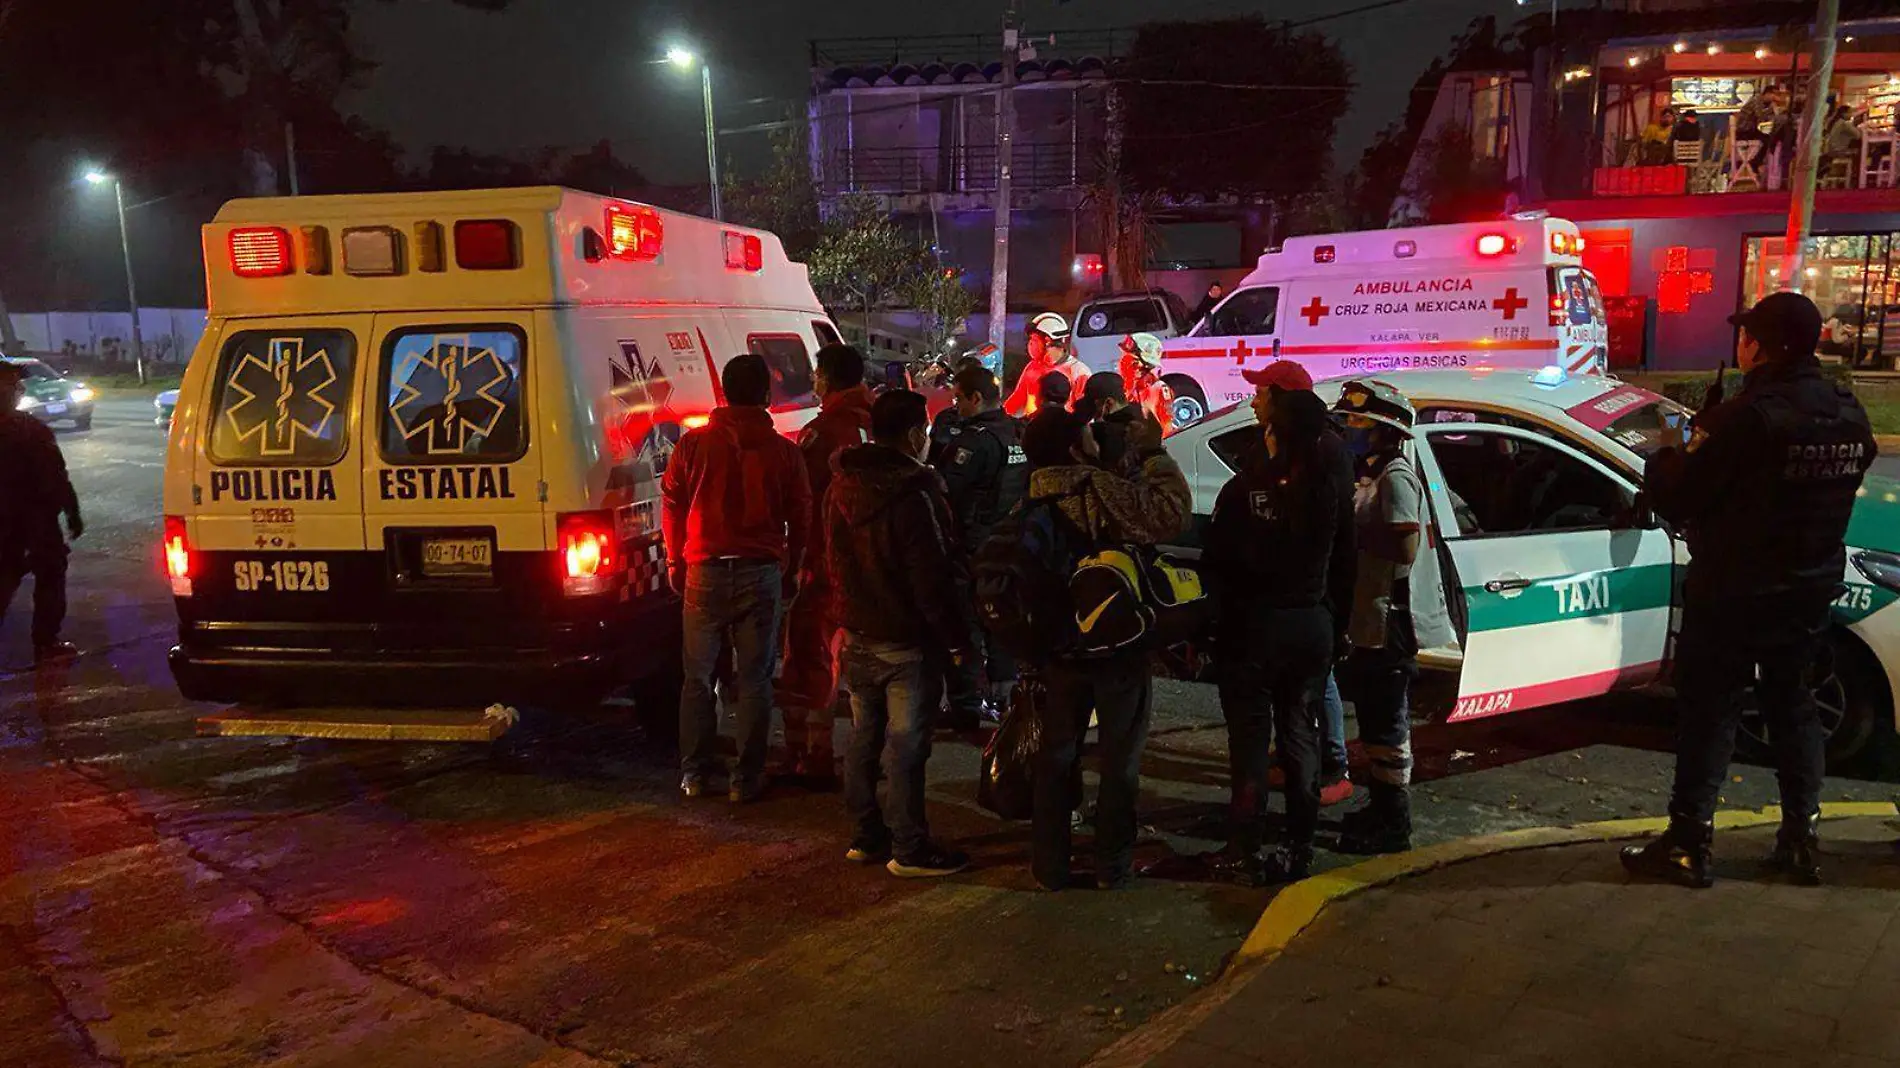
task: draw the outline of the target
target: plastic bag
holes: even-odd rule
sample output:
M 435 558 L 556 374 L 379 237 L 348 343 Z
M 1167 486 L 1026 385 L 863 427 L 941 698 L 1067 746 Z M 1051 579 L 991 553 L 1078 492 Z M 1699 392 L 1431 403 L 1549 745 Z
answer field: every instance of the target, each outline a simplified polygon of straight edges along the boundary
M 1044 730 L 1042 713 L 1046 691 L 1042 683 L 1033 679 L 1020 679 L 1012 689 L 1009 704 L 983 752 L 977 799 L 981 806 L 1004 819 L 1029 820 L 1033 812 L 1034 773 L 1043 745 Z

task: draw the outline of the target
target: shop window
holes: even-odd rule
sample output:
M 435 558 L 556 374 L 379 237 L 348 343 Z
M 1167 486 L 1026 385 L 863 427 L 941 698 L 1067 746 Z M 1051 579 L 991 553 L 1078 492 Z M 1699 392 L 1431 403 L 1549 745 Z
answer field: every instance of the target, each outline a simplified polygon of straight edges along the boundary
M 1821 235 L 1809 239 L 1803 259 L 1802 275 L 1793 287 L 1813 299 L 1823 315 L 1824 329 L 1820 354 L 1841 359 L 1857 367 L 1889 366 L 1900 351 L 1900 263 L 1895 263 L 1896 234 Z M 1782 275 L 1786 245 L 1782 236 L 1761 236 L 1746 240 L 1741 299 L 1745 307 L 1784 287 Z

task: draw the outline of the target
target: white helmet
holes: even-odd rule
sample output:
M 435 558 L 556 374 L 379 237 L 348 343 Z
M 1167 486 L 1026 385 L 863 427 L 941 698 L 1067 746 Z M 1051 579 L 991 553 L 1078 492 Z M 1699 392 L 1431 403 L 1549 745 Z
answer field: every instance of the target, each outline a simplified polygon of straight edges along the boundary
M 1053 340 L 1059 342 L 1066 341 L 1070 334 L 1069 323 L 1060 315 L 1053 312 L 1043 312 L 1031 319 L 1028 325 L 1029 330 L 1041 333 Z

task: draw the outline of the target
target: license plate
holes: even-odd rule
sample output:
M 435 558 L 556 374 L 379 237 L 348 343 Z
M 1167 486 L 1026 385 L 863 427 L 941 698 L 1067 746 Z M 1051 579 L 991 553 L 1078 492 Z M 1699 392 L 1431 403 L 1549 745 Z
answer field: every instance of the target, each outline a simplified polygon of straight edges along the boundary
M 491 572 L 493 548 L 490 539 L 475 537 L 463 538 L 426 538 L 422 547 L 422 572 L 424 576 L 439 577 L 486 575 Z
M 68 410 L 68 405 L 64 403 L 56 403 L 54 404 L 47 404 L 45 407 L 46 414 L 55 416 L 65 414 Z

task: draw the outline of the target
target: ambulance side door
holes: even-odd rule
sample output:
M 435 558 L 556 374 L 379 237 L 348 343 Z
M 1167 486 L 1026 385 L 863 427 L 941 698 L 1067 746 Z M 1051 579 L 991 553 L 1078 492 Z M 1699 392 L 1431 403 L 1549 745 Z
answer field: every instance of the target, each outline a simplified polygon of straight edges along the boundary
M 1256 369 L 1279 357 L 1281 346 L 1283 289 L 1277 285 L 1255 285 L 1241 288 L 1228 295 L 1192 332 L 1190 341 L 1166 345 L 1166 371 L 1190 377 L 1202 392 L 1208 411 L 1212 412 L 1251 399 L 1255 390 L 1240 377 L 1243 370 Z
M 1661 671 L 1670 630 L 1675 549 L 1666 529 L 1636 523 L 1635 487 L 1601 462 L 1543 434 L 1492 424 L 1443 424 L 1420 427 L 1418 453 L 1451 566 L 1444 578 L 1448 596 L 1462 606 L 1464 652 L 1453 722 L 1559 703 L 1650 683 Z

